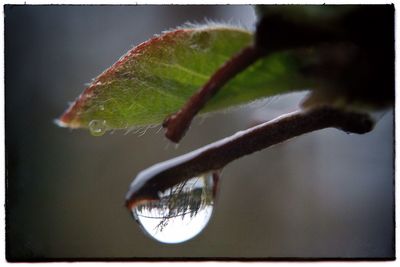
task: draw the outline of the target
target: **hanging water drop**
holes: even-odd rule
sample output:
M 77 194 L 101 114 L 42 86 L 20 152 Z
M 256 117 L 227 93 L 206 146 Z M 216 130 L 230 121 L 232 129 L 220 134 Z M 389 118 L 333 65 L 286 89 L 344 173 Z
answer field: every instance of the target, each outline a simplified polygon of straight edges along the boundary
M 147 234 L 159 241 L 165 243 L 178 243 L 186 241 L 198 235 L 206 226 L 211 216 L 213 210 L 216 182 L 216 174 L 209 173 L 201 176 L 191 178 L 164 191 L 159 194 L 159 199 L 146 202 L 137 206 L 132 209 L 133 216 Z
M 90 133 L 94 136 L 103 136 L 107 129 L 106 122 L 105 120 L 93 120 L 91 121 L 90 121 L 88 126 L 89 126 Z

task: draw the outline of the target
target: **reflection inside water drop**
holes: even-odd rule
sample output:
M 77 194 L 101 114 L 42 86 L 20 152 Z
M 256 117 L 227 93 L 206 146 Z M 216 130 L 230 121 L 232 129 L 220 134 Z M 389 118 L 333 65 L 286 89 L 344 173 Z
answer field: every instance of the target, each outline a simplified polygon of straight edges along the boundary
M 156 201 L 150 201 L 140 205 L 132 209 L 132 213 L 147 234 L 161 242 L 168 243 L 179 243 L 191 239 L 201 232 L 207 224 L 211 216 L 214 202 L 214 182 L 212 173 L 201 176 L 192 178 L 171 188 L 168 189 L 160 194 L 160 199 Z
M 105 120 L 93 120 L 91 121 L 90 121 L 88 126 L 89 126 L 90 133 L 94 136 L 103 136 L 107 129 L 106 122 Z

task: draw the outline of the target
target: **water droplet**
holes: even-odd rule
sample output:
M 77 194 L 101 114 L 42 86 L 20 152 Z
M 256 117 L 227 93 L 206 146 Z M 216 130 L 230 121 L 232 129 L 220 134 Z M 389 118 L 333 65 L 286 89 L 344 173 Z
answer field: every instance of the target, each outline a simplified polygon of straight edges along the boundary
M 196 31 L 192 33 L 189 43 L 189 47 L 194 50 L 200 52 L 207 52 L 212 44 L 213 40 L 214 39 L 212 34 L 206 31 Z
M 103 136 L 107 129 L 106 122 L 105 120 L 93 120 L 91 121 L 90 121 L 88 126 L 89 126 L 90 133 L 94 136 Z
M 186 241 L 198 235 L 206 226 L 211 216 L 214 202 L 215 179 L 211 173 L 189 179 L 164 191 L 159 193 L 160 199 L 155 201 L 149 201 L 139 205 L 132 209 L 133 216 L 147 234 L 159 241 L 165 243 L 178 243 Z

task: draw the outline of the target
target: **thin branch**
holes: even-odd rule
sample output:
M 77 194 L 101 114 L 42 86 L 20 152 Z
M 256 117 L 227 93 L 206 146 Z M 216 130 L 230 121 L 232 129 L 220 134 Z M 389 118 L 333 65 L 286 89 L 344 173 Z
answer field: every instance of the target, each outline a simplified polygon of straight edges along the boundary
M 202 88 L 194 94 L 178 112 L 170 116 L 164 121 L 163 126 L 166 130 L 165 136 L 172 141 L 177 143 L 183 137 L 189 126 L 193 118 L 206 103 L 211 98 L 230 80 L 239 73 L 241 72 L 256 61 L 263 56 L 263 50 L 259 49 L 254 46 L 250 46 L 245 48 L 219 68 Z
M 142 201 L 154 200 L 159 198 L 157 192 L 162 192 L 171 187 L 189 178 L 197 176 L 208 172 L 222 169 L 224 166 L 236 159 L 279 143 L 300 135 L 325 128 L 333 127 L 348 132 L 362 134 L 373 130 L 373 121 L 368 114 L 355 112 L 326 106 L 322 106 L 307 110 L 294 112 L 237 133 L 231 136 L 181 156 L 155 165 L 139 173 L 135 180 L 134 180 L 126 197 L 126 203 L 127 207 L 132 208 Z

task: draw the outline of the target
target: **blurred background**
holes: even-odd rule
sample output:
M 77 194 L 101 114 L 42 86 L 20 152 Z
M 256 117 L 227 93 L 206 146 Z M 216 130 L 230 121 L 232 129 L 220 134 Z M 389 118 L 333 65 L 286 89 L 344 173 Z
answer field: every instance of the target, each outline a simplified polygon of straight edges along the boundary
M 157 129 L 149 130 L 144 136 L 120 131 L 100 137 L 94 137 L 86 130 L 70 130 L 57 127 L 53 122 L 81 92 L 89 81 L 113 63 L 130 48 L 165 30 L 190 22 L 203 22 L 205 18 L 239 24 L 252 29 L 255 22 L 255 14 L 250 6 L 5 6 L 5 55 L 7 206 L 6 246 L 8 259 L 17 261 L 71 259 L 123 259 L 171 257 L 217 258 L 310 258 L 394 258 L 394 165 L 393 110 L 382 113 L 375 130 L 365 135 L 349 135 L 334 129 L 328 129 L 305 135 L 233 162 L 224 169 L 218 198 L 210 223 L 199 236 L 185 243 L 173 245 L 161 244 L 143 234 L 123 205 L 125 194 L 131 181 L 139 171 L 155 163 L 180 155 L 248 127 L 256 121 L 263 121 L 296 109 L 303 94 L 295 94 L 271 99 L 204 119 L 197 119 L 179 146 L 171 145 Z

